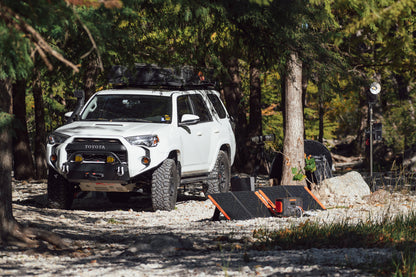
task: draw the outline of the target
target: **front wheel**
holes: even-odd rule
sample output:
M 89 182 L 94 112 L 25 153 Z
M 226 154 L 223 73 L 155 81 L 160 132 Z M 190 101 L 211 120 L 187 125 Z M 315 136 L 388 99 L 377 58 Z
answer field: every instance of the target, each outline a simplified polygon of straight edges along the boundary
M 48 198 L 48 208 L 65 209 L 70 209 L 72 205 L 74 197 L 74 185 L 72 184 L 52 168 L 49 168 L 48 175 L 48 182 L 47 186 Z
M 152 176 L 152 182 L 151 193 L 152 205 L 154 210 L 161 210 L 170 211 L 174 209 L 176 204 L 177 197 L 177 193 L 179 182 L 179 176 L 175 160 L 171 159 L 166 159 L 159 168 L 155 170 Z
M 212 194 L 217 193 L 228 192 L 230 187 L 231 169 L 230 162 L 228 156 L 225 151 L 220 150 L 213 171 L 209 174 L 209 178 L 207 184 L 207 189 L 206 194 Z

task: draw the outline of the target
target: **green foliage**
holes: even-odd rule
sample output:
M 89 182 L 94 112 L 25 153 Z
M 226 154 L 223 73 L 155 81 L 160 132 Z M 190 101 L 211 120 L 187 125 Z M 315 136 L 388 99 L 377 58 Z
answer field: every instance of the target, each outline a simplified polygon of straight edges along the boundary
M 15 30 L 8 27 L 2 22 L 0 20 L 0 79 L 12 78 L 13 79 L 26 78 L 31 67 L 33 63 L 30 57 L 30 45 L 27 39 L 21 36 L 21 34 Z
M 385 140 L 386 144 L 392 147 L 396 152 L 400 152 L 416 144 L 416 134 L 415 132 L 416 128 L 415 115 L 413 101 L 403 101 L 392 105 L 388 110 L 385 119 L 384 127 Z
M 0 130 L 2 130 L 10 127 L 13 121 L 14 116 L 7 113 L 3 112 L 0 111 Z
M 282 96 L 281 85 L 281 77 L 279 73 L 275 70 L 271 70 L 261 75 L 262 93 L 262 110 L 263 132 L 265 134 L 274 134 L 276 139 L 273 143 L 273 147 L 275 150 L 282 149 L 284 136 L 283 131 L 283 117 L 281 103 Z
M 311 173 L 315 171 L 316 170 L 316 166 L 315 159 L 310 156 L 306 157 L 305 158 L 305 165 L 303 169 L 299 168 L 296 168 L 292 167 L 291 170 L 293 176 L 292 180 L 297 181 L 301 181 L 305 179 L 306 177 L 306 173 L 309 172 Z

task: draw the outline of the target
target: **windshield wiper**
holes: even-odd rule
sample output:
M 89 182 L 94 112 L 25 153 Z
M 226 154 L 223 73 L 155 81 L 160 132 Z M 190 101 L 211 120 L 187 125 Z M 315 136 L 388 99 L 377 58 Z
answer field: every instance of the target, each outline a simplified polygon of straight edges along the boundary
M 114 118 L 116 119 L 111 119 L 111 121 L 129 122 L 151 122 L 151 121 L 143 119 L 133 118 Z
M 80 120 L 82 121 L 109 121 L 109 119 L 103 118 L 87 118 L 85 119 Z

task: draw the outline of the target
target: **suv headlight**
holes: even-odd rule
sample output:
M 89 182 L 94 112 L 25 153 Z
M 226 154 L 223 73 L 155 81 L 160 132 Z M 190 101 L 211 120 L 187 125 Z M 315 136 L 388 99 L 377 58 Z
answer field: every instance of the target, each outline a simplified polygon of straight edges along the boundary
M 154 147 L 158 145 L 159 141 L 159 139 L 157 135 L 140 135 L 142 136 L 137 136 L 127 137 L 125 138 L 130 144 L 138 146 L 140 145 L 150 147 Z
M 48 143 L 53 145 L 56 144 L 60 144 L 62 143 L 70 137 L 70 136 L 55 132 L 54 132 L 50 134 L 47 139 Z

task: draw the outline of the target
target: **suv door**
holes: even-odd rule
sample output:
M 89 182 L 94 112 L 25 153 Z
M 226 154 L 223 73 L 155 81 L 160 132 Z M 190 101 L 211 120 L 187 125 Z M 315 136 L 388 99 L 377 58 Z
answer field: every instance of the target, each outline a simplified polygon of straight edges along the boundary
M 177 98 L 178 121 L 181 122 L 182 116 L 186 114 L 191 114 L 199 116 L 199 122 L 179 127 L 179 133 L 182 144 L 182 172 L 184 176 L 192 174 L 207 172 L 209 168 L 209 164 L 212 158 L 212 146 L 213 136 L 218 135 L 215 131 L 215 124 L 212 118 L 212 116 L 203 98 L 200 94 L 189 94 L 187 95 L 182 95 Z

